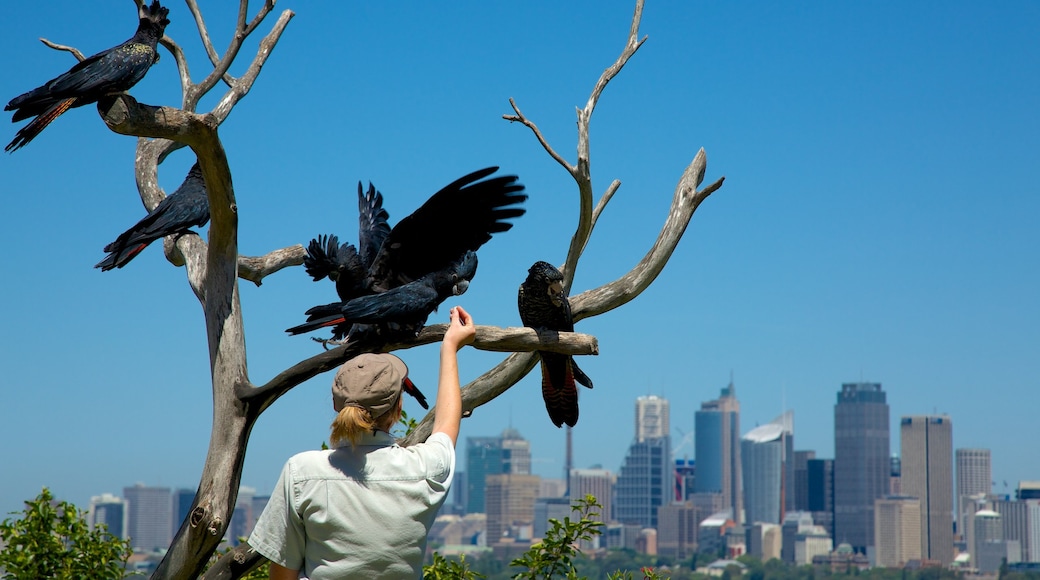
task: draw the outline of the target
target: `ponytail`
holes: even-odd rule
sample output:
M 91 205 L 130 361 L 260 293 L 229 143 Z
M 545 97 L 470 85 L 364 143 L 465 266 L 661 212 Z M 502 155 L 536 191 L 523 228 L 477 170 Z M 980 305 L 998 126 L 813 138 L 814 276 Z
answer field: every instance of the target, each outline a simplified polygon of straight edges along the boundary
M 372 432 L 376 427 L 376 423 L 367 410 L 355 406 L 345 405 L 335 418 L 330 426 L 331 430 L 330 441 L 334 446 L 344 442 L 348 442 L 355 446 L 366 432 Z

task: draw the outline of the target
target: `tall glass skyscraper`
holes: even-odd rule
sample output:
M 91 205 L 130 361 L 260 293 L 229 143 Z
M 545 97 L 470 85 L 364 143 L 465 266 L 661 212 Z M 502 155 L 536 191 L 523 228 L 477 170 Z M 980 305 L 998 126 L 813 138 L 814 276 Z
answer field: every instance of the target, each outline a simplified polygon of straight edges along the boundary
M 531 466 L 530 443 L 522 437 L 518 431 L 509 427 L 498 437 L 467 437 L 466 460 L 466 513 L 486 513 L 485 497 L 486 479 L 489 475 L 509 474 L 529 475 Z
M 657 528 L 657 508 L 671 501 L 674 492 L 673 465 L 667 428 L 669 421 L 667 400 L 656 396 L 637 398 L 635 428 L 636 434 L 622 465 L 616 481 L 613 515 L 615 520 L 623 524 L 632 524 L 644 527 Z
M 700 410 L 695 413 L 695 451 L 696 475 L 694 486 L 695 493 L 721 493 L 724 508 L 731 508 L 734 520 L 740 522 L 743 511 L 741 452 L 739 428 L 739 417 L 740 407 L 735 394 L 735 388 L 732 382 L 722 390 L 719 399 L 702 403 Z
M 921 527 L 922 557 L 937 561 L 946 566 L 953 562 L 953 465 L 952 422 L 948 416 L 903 416 L 901 420 L 901 489 L 904 494 L 918 498 L 921 503 Z
M 747 524 L 761 523 L 780 524 L 784 510 L 785 457 L 788 450 L 793 413 L 788 412 L 770 423 L 757 427 L 746 434 L 741 440 L 741 456 L 744 479 L 744 496 L 745 520 Z
M 880 383 L 845 383 L 838 394 L 835 410 L 834 509 L 834 543 L 848 542 L 857 552 L 864 553 L 874 545 L 874 501 L 889 494 L 891 468 L 889 456 L 890 448 L 889 408 Z

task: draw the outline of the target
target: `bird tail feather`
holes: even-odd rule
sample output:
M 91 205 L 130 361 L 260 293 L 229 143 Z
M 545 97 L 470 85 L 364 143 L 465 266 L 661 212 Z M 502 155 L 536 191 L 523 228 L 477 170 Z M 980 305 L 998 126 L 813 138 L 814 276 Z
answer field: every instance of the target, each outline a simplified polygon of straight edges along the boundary
M 32 121 L 17 132 L 15 138 L 5 147 L 5 151 L 9 152 L 13 152 L 18 149 L 29 143 L 53 121 L 59 116 L 69 109 L 75 102 L 77 98 L 68 98 L 57 103 L 39 115 Z

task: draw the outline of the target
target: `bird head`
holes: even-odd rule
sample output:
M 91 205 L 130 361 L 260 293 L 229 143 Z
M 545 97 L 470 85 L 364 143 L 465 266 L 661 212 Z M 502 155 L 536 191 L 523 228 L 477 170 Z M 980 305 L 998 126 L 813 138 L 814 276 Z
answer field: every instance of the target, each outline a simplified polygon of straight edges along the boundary
M 453 275 L 453 295 L 457 296 L 463 294 L 468 288 L 470 282 L 475 275 L 477 267 L 477 257 L 476 253 L 472 251 L 468 251 L 456 265 Z
M 158 0 L 153 0 L 150 6 L 142 2 L 139 7 L 139 16 L 141 26 L 147 24 L 158 28 L 158 35 L 161 37 L 166 27 L 170 22 L 168 18 L 169 9 L 162 6 Z
M 533 264 L 529 270 L 529 280 L 533 279 L 539 281 L 540 285 L 544 286 L 549 298 L 554 306 L 560 307 L 566 299 L 566 295 L 563 284 L 563 274 L 555 266 L 543 261 L 538 261 Z

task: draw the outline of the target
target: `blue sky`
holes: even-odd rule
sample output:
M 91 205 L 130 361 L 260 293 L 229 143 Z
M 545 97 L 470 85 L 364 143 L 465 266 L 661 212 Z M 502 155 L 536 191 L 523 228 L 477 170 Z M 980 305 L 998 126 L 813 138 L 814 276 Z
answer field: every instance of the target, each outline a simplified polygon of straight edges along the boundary
M 618 469 L 632 437 L 635 397 L 653 393 L 670 399 L 673 435 L 692 430 L 694 411 L 734 377 L 744 432 L 793 408 L 796 447 L 833 457 L 833 407 L 842 382 L 882 382 L 895 427 L 901 415 L 949 413 L 956 447 L 990 447 L 997 487 L 1040 477 L 1037 398 L 1040 337 L 1040 188 L 1035 173 L 1040 145 L 1040 5 L 1028 2 L 648 3 L 640 30 L 650 38 L 605 92 L 592 120 L 592 172 L 597 196 L 614 178 L 622 181 L 577 269 L 574 294 L 626 273 L 649 248 L 663 222 L 675 183 L 701 146 L 708 154 L 707 182 L 726 176 L 725 186 L 701 206 L 662 276 L 632 304 L 578 324 L 600 340 L 600 355 L 580 361 L 597 386 L 582 393 L 580 421 L 574 431 L 575 466 Z M 562 263 L 578 209 L 575 186 L 524 127 L 503 121 L 512 96 L 563 156 L 575 161 L 575 106 L 584 106 L 596 78 L 620 53 L 630 25 L 632 2 L 511 3 L 323 3 L 282 1 L 275 8 L 297 12 L 254 87 L 221 128 L 240 205 L 240 251 L 254 256 L 326 233 L 356 237 L 355 183 L 370 180 L 384 193 L 392 223 L 404 217 L 441 186 L 471 170 L 494 164 L 520 176 L 530 196 L 525 217 L 480 250 L 480 271 L 466 295 L 443 306 L 465 305 L 481 325 L 519 326 L 515 292 L 534 260 Z M 201 310 L 184 279 L 153 246 L 125 269 L 106 273 L 93 269 L 103 246 L 144 214 L 133 183 L 134 140 L 108 132 L 91 106 L 68 112 L 26 148 L 0 159 L 5 223 L 0 240 L 7 253 L 0 308 L 4 331 L 0 353 L 0 514 L 16 510 L 45 485 L 84 508 L 91 496 L 136 483 L 196 488 L 211 424 L 207 350 Z M 0 53 L 6 55 L 1 96 L 7 100 L 69 68 L 73 58 L 40 45 L 39 36 L 93 53 L 129 38 L 135 23 L 130 1 L 12 3 L 0 25 Z M 332 285 L 313 283 L 299 267 L 241 287 L 252 380 L 259 383 L 317 350 L 314 342 L 284 334 L 310 306 L 332 300 Z M 292 390 L 261 417 L 253 432 L 242 483 L 268 492 L 288 455 L 321 445 L 332 417 L 327 375 Z M 464 421 L 462 437 L 494 435 L 510 424 L 531 440 L 536 473 L 557 478 L 563 471 L 564 432 L 550 425 L 533 375 Z M 132 93 L 144 103 L 178 105 L 174 60 L 167 53 Z M 187 49 L 195 78 L 207 70 L 186 6 L 173 2 L 167 33 Z M 427 395 L 435 393 L 436 346 L 402 353 Z M 160 169 L 160 184 L 172 192 L 193 160 L 185 149 Z M 464 381 L 496 364 L 501 355 L 466 350 L 460 359 Z M 232 6 L 206 4 L 216 43 L 225 44 Z

